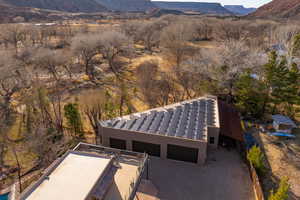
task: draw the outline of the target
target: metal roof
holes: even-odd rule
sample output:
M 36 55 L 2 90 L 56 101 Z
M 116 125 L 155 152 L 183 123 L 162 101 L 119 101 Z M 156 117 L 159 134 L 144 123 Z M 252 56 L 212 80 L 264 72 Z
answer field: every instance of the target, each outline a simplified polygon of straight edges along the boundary
M 276 123 L 281 124 L 289 125 L 293 127 L 296 127 L 296 125 L 289 117 L 278 114 L 279 115 L 272 115 L 272 118 Z
M 164 107 L 154 109 L 144 112 L 139 113 L 110 120 L 100 122 L 102 126 L 112 128 L 146 133 L 174 137 L 196 140 L 201 140 L 207 138 L 207 126 L 218 126 L 217 106 L 217 102 L 216 98 L 210 97 L 203 97 L 205 98 L 200 98 L 182 102 Z

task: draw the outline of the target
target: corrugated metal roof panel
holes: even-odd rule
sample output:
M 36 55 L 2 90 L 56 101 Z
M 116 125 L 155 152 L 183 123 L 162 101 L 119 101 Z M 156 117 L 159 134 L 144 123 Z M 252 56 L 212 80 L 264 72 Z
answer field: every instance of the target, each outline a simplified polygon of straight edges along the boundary
M 171 105 L 166 107 L 154 109 L 149 111 L 119 118 L 110 121 L 110 123 L 100 123 L 106 126 L 121 129 L 136 131 L 152 134 L 156 134 L 175 137 L 182 138 L 197 140 L 201 140 L 207 136 L 207 125 L 214 126 L 215 124 L 216 104 L 216 100 L 211 98 L 200 98 L 196 99 Z M 108 124 L 112 124 L 112 126 L 108 126 Z

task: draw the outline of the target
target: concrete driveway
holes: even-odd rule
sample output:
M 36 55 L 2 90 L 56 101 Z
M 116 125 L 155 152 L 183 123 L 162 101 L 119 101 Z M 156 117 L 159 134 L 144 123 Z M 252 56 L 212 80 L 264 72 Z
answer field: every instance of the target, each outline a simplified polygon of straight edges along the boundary
M 240 158 L 237 152 L 233 151 L 229 151 L 220 148 L 216 151 L 212 151 L 208 152 L 209 156 L 207 163 L 203 166 L 198 166 L 193 164 L 156 158 L 151 158 L 149 166 L 149 171 L 150 179 L 157 188 L 159 198 L 163 200 L 253 200 L 254 196 L 247 167 Z

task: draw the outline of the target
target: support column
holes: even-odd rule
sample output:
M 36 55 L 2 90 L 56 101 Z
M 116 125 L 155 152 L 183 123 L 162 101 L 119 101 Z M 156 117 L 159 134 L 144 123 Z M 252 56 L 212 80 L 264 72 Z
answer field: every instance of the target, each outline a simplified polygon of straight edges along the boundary
M 132 151 L 132 140 L 126 140 L 126 149 L 130 151 Z
M 197 164 L 200 165 L 201 165 L 205 164 L 207 155 L 207 145 L 201 145 L 199 149 L 198 150 L 198 160 Z
M 160 145 L 161 157 L 163 159 L 167 159 L 167 144 L 162 144 Z

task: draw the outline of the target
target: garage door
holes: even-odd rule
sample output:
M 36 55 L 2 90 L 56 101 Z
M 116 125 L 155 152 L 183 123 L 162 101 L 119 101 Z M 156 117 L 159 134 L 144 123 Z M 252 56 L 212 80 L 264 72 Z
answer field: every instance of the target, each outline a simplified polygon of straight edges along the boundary
M 198 157 L 198 149 L 194 148 L 190 148 L 181 146 L 168 144 L 167 147 L 167 158 L 170 159 L 182 161 L 197 163 Z
M 133 141 L 132 144 L 132 150 L 138 152 L 144 153 L 145 152 L 150 155 L 152 156 L 156 156 L 160 157 L 160 145 L 156 144 L 148 143 L 137 141 Z
M 124 150 L 126 150 L 126 140 L 123 140 L 114 138 L 110 138 L 110 147 L 113 148 Z

